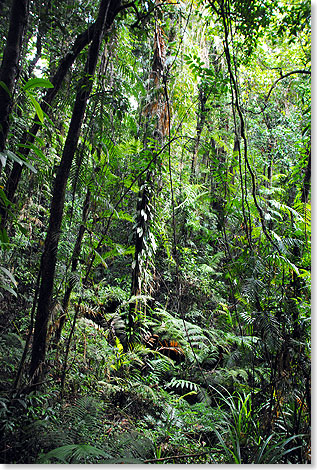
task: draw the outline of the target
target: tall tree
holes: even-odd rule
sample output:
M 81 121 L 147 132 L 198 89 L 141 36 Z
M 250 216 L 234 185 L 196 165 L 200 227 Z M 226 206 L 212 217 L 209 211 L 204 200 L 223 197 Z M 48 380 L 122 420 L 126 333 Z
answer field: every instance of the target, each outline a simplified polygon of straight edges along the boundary
M 87 104 L 93 85 L 93 79 L 99 56 L 100 47 L 106 27 L 111 25 L 120 8 L 120 0 L 101 0 L 92 40 L 88 53 L 83 78 L 77 93 L 72 116 L 60 164 L 58 168 L 55 180 L 50 210 L 50 216 L 44 250 L 41 262 L 41 281 L 35 323 L 30 372 L 33 384 L 37 383 L 42 374 L 46 351 L 46 335 L 52 297 L 58 245 L 62 220 L 67 181 L 78 141 L 82 123 Z
M 2 62 L 0 69 L 0 152 L 4 151 L 9 128 L 9 120 L 12 104 L 12 96 L 14 92 L 14 88 L 19 70 L 19 62 L 21 53 L 21 49 L 27 23 L 29 8 L 29 0 L 13 0 L 11 9 L 7 39 L 3 55 Z
M 61 60 L 56 71 L 50 80 L 53 86 L 47 91 L 40 104 L 41 108 L 44 113 L 47 113 L 63 82 L 66 76 L 78 55 L 91 40 L 94 32 L 95 24 L 93 24 L 84 32 L 77 36 L 71 49 Z M 37 114 L 34 117 L 32 127 L 25 131 L 22 137 L 21 142 L 20 154 L 23 159 L 27 159 L 31 150 L 31 146 L 34 142 L 37 134 L 41 126 Z M 15 161 L 7 179 L 5 190 L 6 197 L 10 202 L 14 202 L 14 197 L 23 171 L 23 167 L 20 163 Z M 4 229 L 7 220 L 9 207 L 4 204 L 0 204 L 1 225 Z
M 169 126 L 169 112 L 163 85 L 164 74 L 166 73 L 166 47 L 164 37 L 164 33 L 156 17 L 155 28 L 155 35 L 153 61 L 149 79 L 150 87 L 150 101 L 146 106 L 143 112 L 146 118 L 145 126 L 144 147 L 145 151 L 150 153 L 153 162 L 145 177 L 140 178 L 139 184 L 140 189 L 137 206 L 137 220 L 135 228 L 135 250 L 132 271 L 131 296 L 139 296 L 142 292 L 142 264 L 144 269 L 146 254 L 145 243 L 150 243 L 149 239 L 149 228 L 153 215 L 151 212 L 151 200 L 153 199 L 154 181 L 157 175 L 158 160 L 156 156 L 159 147 L 163 145 L 163 140 L 168 132 Z M 133 327 L 133 321 L 134 313 L 138 306 L 138 302 L 132 302 L 130 308 L 128 322 L 129 333 L 131 334 Z M 154 123 L 154 130 L 150 128 L 153 121 Z M 150 136 L 149 129 L 153 130 Z

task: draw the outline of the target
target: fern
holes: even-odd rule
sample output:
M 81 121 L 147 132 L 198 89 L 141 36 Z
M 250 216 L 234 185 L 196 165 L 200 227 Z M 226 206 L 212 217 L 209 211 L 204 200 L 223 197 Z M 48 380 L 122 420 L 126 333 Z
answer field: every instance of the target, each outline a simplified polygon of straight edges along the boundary
M 86 396 L 82 396 L 71 405 L 67 407 L 64 413 L 63 421 L 66 425 L 67 422 L 68 433 L 74 443 L 77 444 L 84 442 L 93 438 L 98 439 L 98 433 L 102 433 L 102 403 L 92 397 Z
M 112 458 L 112 455 L 102 450 L 90 445 L 86 444 L 72 444 L 59 447 L 55 449 L 40 457 L 37 463 L 42 464 L 47 464 L 56 463 L 81 464 L 90 463 L 94 462 L 102 457 L 105 458 Z
M 170 428 L 173 427 L 179 428 L 183 428 L 184 424 L 184 421 L 179 412 L 176 406 L 174 406 L 171 404 L 167 404 L 164 408 L 161 415 L 157 425 L 161 427 L 166 431 L 169 432 Z M 176 402 L 177 405 L 179 401 L 179 397 Z
M 98 309 L 93 308 L 89 305 L 82 303 L 81 303 L 78 308 L 80 317 L 89 319 L 93 321 L 96 319 L 98 319 L 100 317 L 100 313 Z M 75 304 L 75 308 L 77 308 L 77 304 Z
M 201 348 L 205 344 L 210 344 L 209 339 L 200 327 L 176 317 L 163 309 L 156 309 L 155 314 L 160 318 L 150 321 L 149 324 L 154 327 L 155 333 L 162 339 L 173 339 L 180 343 L 180 345 L 188 350 L 191 348 L 190 343 L 192 343 L 192 346 Z
M 120 455 L 123 459 L 140 458 L 144 459 L 154 456 L 154 448 L 153 444 L 150 439 L 143 436 L 135 431 L 127 432 L 115 437 L 116 453 Z
M 11 380 L 10 375 L 14 370 L 21 358 L 23 351 L 24 346 L 24 342 L 18 334 L 10 332 L 11 333 L 4 334 L 0 339 L 0 361 L 2 365 L 2 372 L 0 375 L 0 383 L 2 388 L 6 389 L 9 385 L 8 379 Z
M 161 397 L 159 393 L 151 386 L 144 383 L 145 382 L 137 381 L 139 382 L 134 382 L 130 383 L 130 386 L 133 391 L 134 392 L 138 394 L 138 396 L 144 398 L 142 399 L 150 400 L 155 404 L 160 404 L 161 402 Z
M 23 439 L 24 447 L 28 453 L 33 454 L 35 449 L 41 450 L 43 452 L 47 452 L 55 448 L 67 445 L 73 445 L 73 440 L 66 427 L 62 426 L 60 423 L 52 422 L 48 419 L 40 419 L 34 421 L 29 425 L 24 428 Z
M 174 387 L 184 389 L 189 389 L 187 390 L 198 392 L 199 390 L 199 386 L 195 383 L 188 380 L 180 379 L 173 377 L 170 382 L 165 385 L 165 388 Z
M 280 332 L 279 324 L 276 318 L 270 313 L 262 313 L 256 317 L 254 324 L 255 329 L 260 333 L 263 340 L 267 347 L 273 351 L 278 351 L 282 344 L 282 338 Z
M 192 347 L 199 349 L 202 349 L 204 346 L 209 345 L 209 341 L 207 337 L 204 333 L 201 328 L 196 325 L 190 324 L 187 322 L 185 323 L 186 327 L 186 334 L 188 335 L 188 339 L 190 342 Z
M 239 368 L 227 368 L 223 369 L 219 369 L 219 371 L 222 375 L 225 381 L 230 383 L 231 379 L 235 384 L 240 384 L 242 378 L 242 382 L 246 384 L 248 380 L 248 373 L 245 369 Z

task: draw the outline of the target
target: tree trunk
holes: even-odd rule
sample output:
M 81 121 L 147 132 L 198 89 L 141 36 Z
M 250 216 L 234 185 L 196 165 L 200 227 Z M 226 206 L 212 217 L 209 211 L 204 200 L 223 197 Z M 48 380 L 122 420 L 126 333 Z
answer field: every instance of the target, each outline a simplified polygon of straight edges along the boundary
M 192 160 L 191 167 L 190 181 L 193 182 L 198 172 L 199 167 L 198 156 L 200 145 L 201 136 L 206 119 L 206 110 L 205 110 L 207 99 L 208 97 L 204 91 L 202 84 L 199 88 L 199 106 L 197 119 L 196 136 L 195 143 Z
M 155 40 L 152 67 L 150 78 L 151 87 L 154 91 L 153 98 L 147 105 L 143 111 L 146 116 L 146 124 L 152 119 L 157 118 L 156 128 L 153 135 L 158 145 L 162 143 L 164 136 L 167 134 L 169 126 L 169 117 L 167 108 L 167 104 L 164 100 L 164 96 L 161 91 L 162 81 L 166 64 L 165 45 L 163 31 L 156 23 L 155 32 Z M 152 170 L 147 171 L 146 178 L 139 182 L 141 188 L 139 192 L 137 207 L 137 223 L 135 229 L 135 251 L 132 269 L 131 296 L 136 296 L 142 293 L 141 285 L 142 269 L 142 252 L 145 248 L 145 244 L 148 233 L 151 215 L 150 210 L 150 206 L 152 195 L 153 182 L 156 175 L 156 169 Z M 134 324 L 134 317 L 137 307 L 137 302 L 131 302 L 128 315 L 128 334 L 131 336 Z M 144 146 L 146 149 L 148 137 L 145 130 Z M 154 164 L 157 164 L 155 159 Z
M 71 120 L 60 164 L 56 175 L 51 203 L 49 223 L 42 260 L 41 282 L 39 294 L 39 298 L 35 322 L 34 334 L 30 372 L 34 388 L 44 373 L 43 368 L 46 352 L 46 339 L 47 327 L 53 290 L 54 277 L 57 258 L 57 251 L 63 214 L 66 186 L 71 166 L 78 141 L 86 107 L 93 83 L 92 79 L 95 73 L 99 52 L 107 17 L 113 20 L 120 7 L 120 0 L 101 0 L 93 37 L 88 53 L 83 79 L 78 90 Z
M 72 256 L 71 261 L 71 274 L 75 273 L 77 268 L 82 242 L 84 235 L 85 231 L 85 227 L 88 217 L 90 206 L 90 196 L 91 194 L 88 186 L 82 212 L 82 222 L 79 229 Z M 66 320 L 66 316 L 68 308 L 70 297 L 73 287 L 73 283 L 69 282 L 66 288 L 62 304 L 63 312 L 61 318 L 60 318 L 58 327 L 56 331 L 54 341 L 55 345 L 57 345 L 60 339 L 62 330 Z
M 47 113 L 52 102 L 59 90 L 67 73 L 78 55 L 91 40 L 94 33 L 95 23 L 78 36 L 75 41 L 71 51 L 67 53 L 61 61 L 55 74 L 50 80 L 54 87 L 49 89 L 40 103 L 43 112 Z M 21 176 L 23 168 L 19 163 L 14 162 L 12 169 L 8 177 L 5 190 L 6 196 L 9 201 L 13 202 L 15 193 L 17 189 Z M 29 147 L 35 140 L 36 135 L 41 125 L 39 122 L 37 115 L 34 115 L 32 128 L 25 132 L 20 143 L 28 147 L 21 147 L 20 152 L 25 159 L 27 158 L 31 149 Z M 4 206 L 0 205 L 0 215 L 2 220 L 1 224 L 2 228 L 6 225 L 6 221 L 8 216 L 8 208 Z
M 150 218 L 149 204 L 150 200 L 150 188 L 147 183 L 144 183 L 143 189 L 139 194 L 139 200 L 137 206 L 137 221 L 135 235 L 135 252 L 132 273 L 131 296 L 136 296 L 141 294 L 142 254 L 143 249 L 144 251 L 144 242 L 147 235 Z M 129 335 L 131 335 L 134 322 L 134 314 L 137 307 L 137 302 L 133 302 L 130 307 L 128 321 L 128 329 Z M 150 181 L 150 171 L 147 175 L 146 181 Z
M 12 106 L 12 97 L 17 77 L 22 43 L 27 23 L 29 7 L 29 0 L 13 0 L 10 16 L 10 21 L 7 40 L 0 70 L 0 82 L 2 82 L 2 86 L 0 86 L 0 152 L 2 152 L 5 148 L 9 127 L 9 118 Z
M 305 203 L 305 205 L 308 201 L 310 189 L 311 173 L 311 150 L 309 150 L 309 157 L 305 172 L 302 190 L 301 198 L 301 202 Z

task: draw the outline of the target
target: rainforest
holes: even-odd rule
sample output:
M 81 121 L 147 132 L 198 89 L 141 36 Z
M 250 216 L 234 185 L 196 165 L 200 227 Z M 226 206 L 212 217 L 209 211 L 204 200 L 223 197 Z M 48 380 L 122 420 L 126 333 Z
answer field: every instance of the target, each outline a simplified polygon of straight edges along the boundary
M 311 464 L 311 4 L 305 0 L 0 0 L 0 464 Z

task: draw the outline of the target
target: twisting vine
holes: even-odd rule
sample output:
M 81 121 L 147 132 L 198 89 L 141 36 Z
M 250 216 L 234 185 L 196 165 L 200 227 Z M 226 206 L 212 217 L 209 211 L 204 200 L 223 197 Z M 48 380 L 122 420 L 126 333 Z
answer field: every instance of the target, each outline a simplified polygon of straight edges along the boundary
M 231 56 L 229 46 L 229 38 L 228 21 L 229 23 L 228 13 L 225 9 L 223 0 L 219 4 L 220 8 L 220 12 L 216 11 L 220 14 L 224 28 L 224 48 L 230 79 L 233 87 L 235 100 L 233 104 L 236 108 L 239 116 L 241 136 L 244 144 L 244 150 L 243 154 L 246 165 L 251 177 L 252 187 L 252 195 L 255 206 L 258 212 L 263 232 L 267 239 L 279 254 L 280 250 L 272 238 L 267 229 L 264 220 L 264 213 L 258 202 L 256 194 L 256 179 L 255 174 L 251 167 L 248 157 L 248 144 L 246 134 L 246 130 L 245 121 L 240 104 L 238 87 L 236 78 L 232 69 L 231 62 Z M 211 2 L 211 6 L 214 7 L 213 2 Z M 239 153 L 240 151 L 240 145 L 239 147 Z

